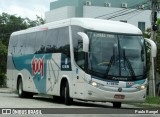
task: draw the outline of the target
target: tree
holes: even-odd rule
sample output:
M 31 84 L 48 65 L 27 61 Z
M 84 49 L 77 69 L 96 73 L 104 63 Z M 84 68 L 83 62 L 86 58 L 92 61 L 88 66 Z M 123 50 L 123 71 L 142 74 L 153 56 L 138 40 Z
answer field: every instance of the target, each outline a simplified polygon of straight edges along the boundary
M 18 17 L 15 15 L 10 15 L 6 13 L 2 13 L 2 15 L 0 15 L 0 39 L 2 42 L 4 44 L 8 46 L 9 40 L 9 38 L 12 32 L 18 31 L 21 30 L 32 27 L 42 24 L 46 23 L 45 22 L 43 19 L 38 16 L 37 15 L 37 20 L 35 20 L 33 21 L 28 18 L 24 18 Z
M 1 60 L 0 65 L 0 73 L 5 73 L 6 71 L 6 65 L 7 55 L 6 57 L 7 53 L 7 47 L 3 44 L 2 43 L 0 40 L 0 62 Z
M 156 70 L 160 75 L 160 29 L 158 29 L 157 32 L 156 43 L 157 47 L 157 51 L 156 64 L 157 62 L 156 66 Z M 147 29 L 144 33 L 144 37 L 149 38 L 151 37 L 151 28 Z M 157 22 L 158 26 L 160 26 L 160 19 L 158 19 Z
M 6 81 L 5 76 L 6 71 L 6 67 L 7 55 L 6 57 L 7 53 L 7 47 L 3 44 L 2 43 L 0 40 L 0 62 L 1 60 L 0 65 L 0 87 L 2 87 L 6 86 L 5 79 Z
M 10 15 L 6 13 L 2 13 L 2 15 L 0 17 L 0 33 L 1 31 L 0 35 L 0 39 L 4 45 L 8 46 L 9 38 L 12 32 L 22 30 L 27 28 L 27 25 L 25 21 L 24 23 L 24 19 L 20 17 L 16 17 L 15 15 Z
M 23 30 L 27 28 L 28 28 L 42 24 L 46 23 L 45 22 L 43 19 L 38 16 L 37 15 L 37 19 L 34 21 L 33 21 L 28 18 L 22 18 L 18 16 L 18 17 L 15 15 L 10 15 L 6 13 L 2 13 L 1 15 L 0 13 L 0 78 L 5 78 L 6 71 L 7 59 L 7 48 L 9 43 L 9 39 L 11 34 L 16 31 Z M 2 83 L 3 82 L 0 82 L 0 86 Z M 4 81 L 3 79 L 1 80 L 0 81 Z

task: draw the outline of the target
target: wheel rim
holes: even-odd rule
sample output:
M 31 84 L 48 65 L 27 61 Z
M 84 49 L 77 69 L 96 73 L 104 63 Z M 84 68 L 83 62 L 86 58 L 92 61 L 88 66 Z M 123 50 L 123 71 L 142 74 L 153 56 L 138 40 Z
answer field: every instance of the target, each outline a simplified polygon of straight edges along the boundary
M 19 85 L 19 89 L 18 89 L 20 96 L 22 93 L 22 86 L 20 81 Z
M 67 92 L 67 88 L 65 86 L 65 100 L 66 102 Z

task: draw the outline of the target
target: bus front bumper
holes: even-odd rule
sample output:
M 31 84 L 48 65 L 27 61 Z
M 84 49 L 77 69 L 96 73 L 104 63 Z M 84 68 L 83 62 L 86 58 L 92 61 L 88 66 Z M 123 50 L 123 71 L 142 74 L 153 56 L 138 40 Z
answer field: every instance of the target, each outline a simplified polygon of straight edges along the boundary
M 123 92 L 123 89 L 126 89 L 124 88 L 122 88 L 122 92 L 119 92 L 117 87 L 117 91 L 113 92 L 115 91 L 111 91 L 103 90 L 99 88 L 93 86 L 89 84 L 87 84 L 86 91 L 86 95 L 84 96 L 85 100 L 95 101 L 106 102 L 144 102 L 146 97 L 146 87 L 145 89 L 133 92 Z

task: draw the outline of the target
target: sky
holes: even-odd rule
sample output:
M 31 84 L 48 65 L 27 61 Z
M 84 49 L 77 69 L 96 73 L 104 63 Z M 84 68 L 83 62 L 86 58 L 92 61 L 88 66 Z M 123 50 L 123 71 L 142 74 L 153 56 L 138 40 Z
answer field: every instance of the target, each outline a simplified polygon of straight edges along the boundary
M 49 11 L 50 9 L 50 2 L 57 1 L 55 0 L 0 0 L 0 14 L 4 13 L 3 12 L 13 15 L 19 16 L 23 18 L 27 17 L 32 20 L 36 20 L 36 15 L 40 16 L 40 17 L 44 18 L 45 14 L 45 12 Z

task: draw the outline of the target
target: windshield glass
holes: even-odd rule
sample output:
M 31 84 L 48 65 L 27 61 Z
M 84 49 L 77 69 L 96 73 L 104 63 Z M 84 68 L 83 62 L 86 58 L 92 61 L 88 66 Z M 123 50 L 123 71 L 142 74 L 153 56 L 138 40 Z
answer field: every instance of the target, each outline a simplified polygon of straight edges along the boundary
M 123 35 L 103 33 L 101 32 L 93 32 L 89 31 L 91 32 L 87 32 L 90 42 L 88 62 L 88 69 L 91 71 L 92 75 L 98 76 L 99 75 L 103 76 L 103 78 L 119 80 L 133 80 L 140 79 L 144 78 L 146 67 L 145 53 L 144 42 L 142 36 Z

